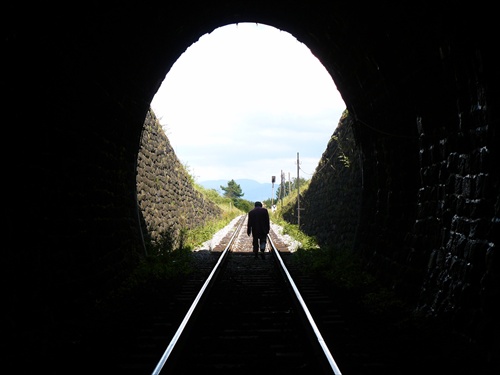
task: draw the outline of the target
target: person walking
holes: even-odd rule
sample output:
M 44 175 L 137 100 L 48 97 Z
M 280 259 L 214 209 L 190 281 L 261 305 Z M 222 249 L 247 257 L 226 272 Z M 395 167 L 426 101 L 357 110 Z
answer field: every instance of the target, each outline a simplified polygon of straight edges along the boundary
M 248 214 L 247 228 L 247 232 L 248 236 L 252 235 L 253 239 L 252 242 L 253 252 L 256 259 L 260 248 L 260 250 L 262 259 L 265 259 L 264 251 L 265 251 L 267 240 L 267 236 L 270 230 L 270 223 L 269 214 L 267 208 L 263 207 L 261 202 L 258 201 L 254 203 L 254 207 Z

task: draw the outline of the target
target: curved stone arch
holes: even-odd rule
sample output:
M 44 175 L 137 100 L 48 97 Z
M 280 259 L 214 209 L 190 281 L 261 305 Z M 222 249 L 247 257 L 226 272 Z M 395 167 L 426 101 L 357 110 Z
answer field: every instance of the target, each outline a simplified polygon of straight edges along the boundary
M 287 31 L 309 47 L 332 76 L 353 118 L 353 133 L 363 153 L 363 200 L 357 244 L 365 252 L 375 252 L 389 264 L 404 263 L 398 248 L 410 245 L 409 258 L 416 256 L 421 271 L 441 261 L 458 249 L 480 264 L 488 294 L 466 297 L 478 301 L 487 296 L 486 305 L 497 294 L 498 262 L 482 244 L 498 246 L 498 203 L 499 175 L 494 161 L 498 158 L 499 61 L 492 18 L 496 12 L 478 4 L 474 9 L 457 7 L 451 13 L 446 4 L 391 4 L 332 1 L 234 1 L 207 5 L 179 2 L 110 4 L 102 3 L 70 11 L 44 4 L 25 9 L 9 4 L 10 17 L 4 37 L 6 62 L 7 121 L 4 136 L 14 150 L 7 162 L 9 232 L 20 244 L 16 251 L 8 251 L 9 277 L 13 286 L 10 296 L 15 323 L 49 326 L 61 306 L 73 312 L 91 303 L 114 282 L 123 277 L 141 245 L 135 197 L 136 164 L 142 128 L 151 101 L 166 74 L 182 52 L 204 34 L 224 25 L 240 22 L 258 22 Z M 458 268 L 459 261 L 450 266 L 430 271 L 427 287 L 429 309 L 464 307 L 463 294 L 443 293 L 442 277 L 459 281 L 452 285 L 460 288 L 460 273 L 477 274 L 477 269 Z M 485 306 L 475 305 L 462 315 L 468 317 Z M 36 98 L 30 104 L 23 101 L 29 88 Z M 436 220 L 424 220 L 438 209 L 444 209 Z M 490 320 L 496 310 L 488 309 L 486 315 Z M 471 215 L 479 216 L 471 229 Z M 455 237 L 446 243 L 452 227 Z M 482 290 L 477 283 L 470 290 Z M 473 246 L 461 241 L 470 238 Z M 39 320 L 31 321 L 33 313 Z M 451 304 L 441 305 L 443 299 Z

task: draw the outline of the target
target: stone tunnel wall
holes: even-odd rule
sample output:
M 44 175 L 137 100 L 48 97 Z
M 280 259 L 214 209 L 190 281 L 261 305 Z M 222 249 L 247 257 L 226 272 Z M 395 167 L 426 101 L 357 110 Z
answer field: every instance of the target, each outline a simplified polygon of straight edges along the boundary
M 492 145 L 496 143 L 496 134 L 490 126 L 484 112 L 485 102 L 463 110 L 460 123 L 437 118 L 424 120 L 416 118 L 416 137 L 398 138 L 379 133 L 348 117 L 341 120 L 324 154 L 307 190 L 301 196 L 300 227 L 306 233 L 316 237 L 321 246 L 350 248 L 363 256 L 366 265 L 379 279 L 413 304 L 415 312 L 439 319 L 473 340 L 492 348 L 499 328 L 497 323 L 500 274 L 497 250 L 500 230 L 499 176 Z M 287 221 L 297 224 L 296 203 L 284 214 Z M 347 169 L 341 159 L 344 154 L 350 162 Z
M 497 157 L 491 146 L 495 143 L 495 133 L 485 117 L 485 104 L 478 99 L 479 105 L 464 111 L 459 129 L 444 126 L 438 127 L 423 123 L 422 118 L 416 119 L 419 130 L 420 179 L 421 183 L 418 193 L 416 218 L 409 244 L 418 256 L 421 267 L 426 270 L 418 308 L 425 313 L 448 317 L 469 336 L 491 342 L 498 314 L 498 305 L 500 278 L 498 251 L 500 223 L 499 179 Z
M 214 203 L 205 199 L 203 195 L 194 188 L 192 179 L 178 159 L 154 112 L 150 109 L 145 120 L 141 141 L 141 145 L 138 157 L 137 174 L 137 197 L 142 216 L 141 225 L 145 239 L 157 244 L 167 234 L 174 241 L 174 245 L 178 245 L 181 238 L 181 232 L 186 229 L 191 229 L 202 226 L 210 220 L 217 219 L 222 213 L 221 209 Z

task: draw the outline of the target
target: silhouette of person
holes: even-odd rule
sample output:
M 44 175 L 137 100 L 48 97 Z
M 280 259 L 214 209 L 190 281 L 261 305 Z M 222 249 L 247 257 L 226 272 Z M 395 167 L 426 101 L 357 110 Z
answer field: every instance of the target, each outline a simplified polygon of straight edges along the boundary
M 248 214 L 247 228 L 247 232 L 248 236 L 252 235 L 253 238 L 252 243 L 254 256 L 257 258 L 259 249 L 260 249 L 262 259 L 266 258 L 265 257 L 264 253 L 266 246 L 267 240 L 267 236 L 270 230 L 270 223 L 269 214 L 267 208 L 264 208 L 261 202 L 257 201 L 254 205 L 255 206 Z

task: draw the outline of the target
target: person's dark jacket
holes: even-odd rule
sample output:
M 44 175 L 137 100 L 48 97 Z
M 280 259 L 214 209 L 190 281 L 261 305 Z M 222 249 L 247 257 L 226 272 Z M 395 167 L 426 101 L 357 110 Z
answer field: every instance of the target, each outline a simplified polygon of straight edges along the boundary
M 265 237 L 269 233 L 270 229 L 270 223 L 269 214 L 267 209 L 263 207 L 255 207 L 248 213 L 247 232 L 248 235 L 252 234 L 253 237 L 260 237 L 258 238 Z

